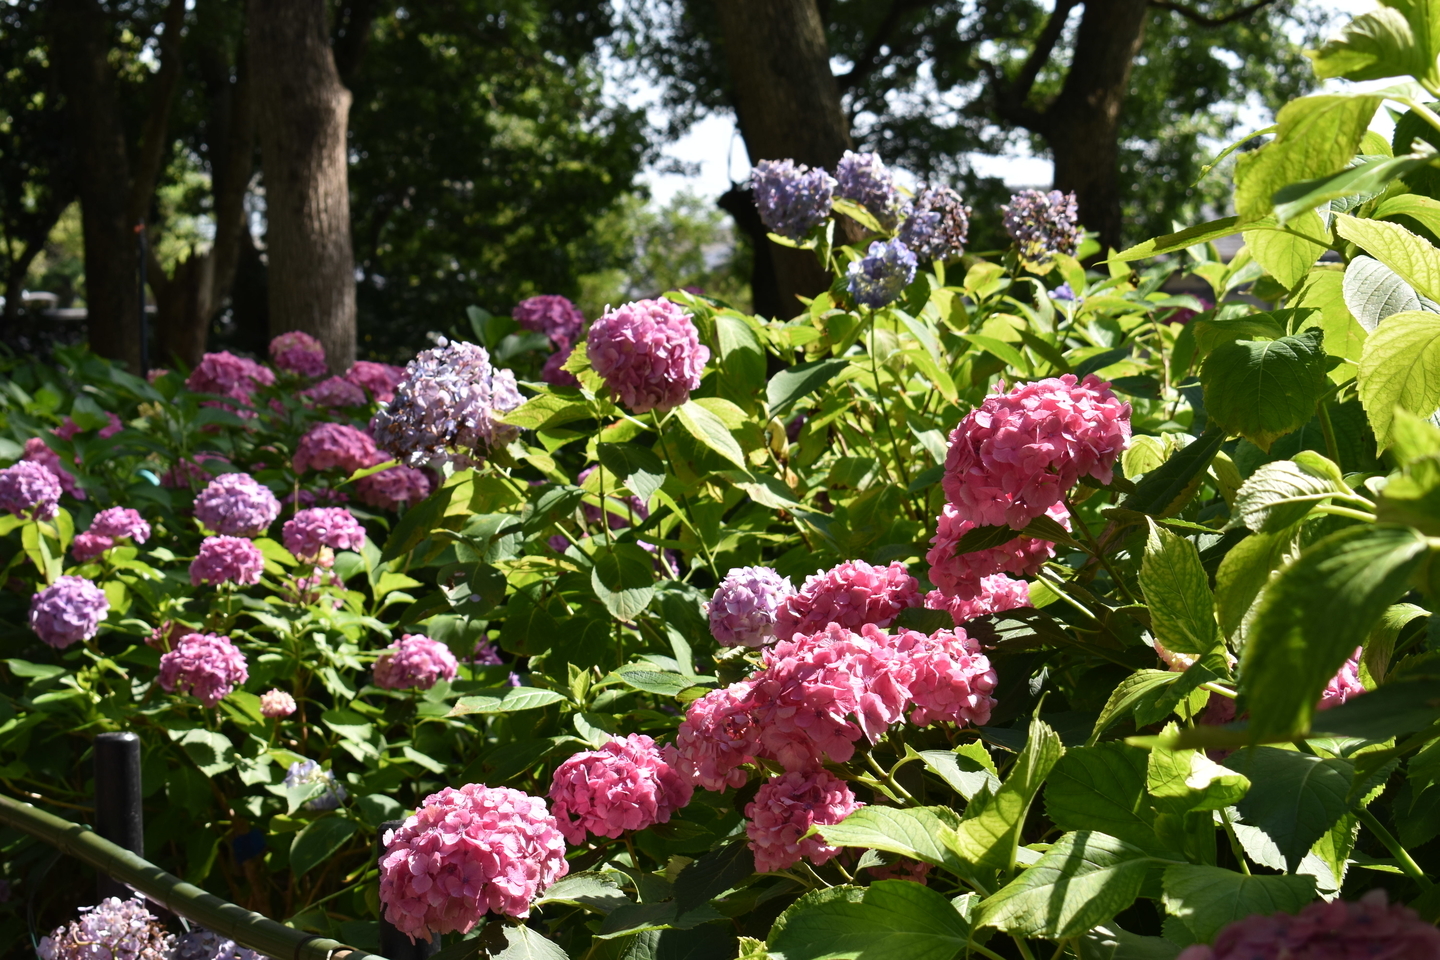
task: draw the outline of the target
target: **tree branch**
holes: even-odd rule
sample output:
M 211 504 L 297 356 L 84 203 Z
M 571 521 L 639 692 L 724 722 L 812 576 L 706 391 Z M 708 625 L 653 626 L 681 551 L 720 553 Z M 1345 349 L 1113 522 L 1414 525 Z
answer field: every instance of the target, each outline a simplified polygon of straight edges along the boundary
M 1036 42 L 1035 46 L 1016 79 L 1009 92 L 1017 104 L 1023 104 L 1028 99 L 1039 73 L 1049 60 L 1062 33 L 1070 12 L 1077 5 L 1077 0 L 1056 0 L 1056 6 Z
M 168 121 L 182 69 L 181 36 L 185 13 L 185 0 L 170 0 L 164 22 L 164 30 L 160 40 L 161 65 L 153 84 L 152 101 L 144 125 L 130 190 L 128 208 L 130 223 L 138 222 L 146 216 L 166 151 Z
M 1201 26 L 1212 27 L 1224 25 L 1244 19 L 1267 6 L 1272 5 L 1277 0 L 1260 0 L 1242 7 L 1223 17 L 1210 17 L 1184 5 L 1170 0 L 1148 0 L 1149 6 L 1174 12 Z
M 889 8 L 877 27 L 874 34 L 849 71 L 836 77 L 836 81 L 841 90 L 847 90 L 865 79 L 883 64 L 888 57 L 883 57 L 880 52 L 888 43 L 897 26 L 906 14 L 927 5 L 925 0 L 892 0 Z

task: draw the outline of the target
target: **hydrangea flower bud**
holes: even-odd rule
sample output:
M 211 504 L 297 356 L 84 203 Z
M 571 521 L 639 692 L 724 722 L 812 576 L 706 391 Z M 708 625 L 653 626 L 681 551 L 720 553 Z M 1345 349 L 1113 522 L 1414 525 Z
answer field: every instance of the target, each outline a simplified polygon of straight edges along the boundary
M 376 686 L 390 690 L 429 689 L 442 679 L 451 680 L 456 677 L 458 662 L 447 646 L 424 635 L 405 635 L 402 639 L 394 642 L 380 655 L 374 666 L 374 682 Z
M 365 529 L 346 508 L 325 507 L 300 510 L 282 527 L 282 538 L 287 551 L 303 561 L 315 562 L 321 555 L 322 548 L 328 547 L 334 550 L 361 550 L 365 541 Z
M 1357 903 L 1340 900 L 1312 902 L 1294 915 L 1280 912 L 1269 915 L 1256 914 L 1228 924 L 1215 936 L 1212 947 L 1200 944 L 1187 947 L 1176 960 L 1361 960 L 1368 957 L 1389 960 L 1418 960 L 1440 956 L 1440 928 L 1421 919 L 1414 911 L 1402 905 L 1390 905 L 1385 890 L 1377 889 L 1363 895 Z
M 404 369 L 393 365 L 368 361 L 356 361 L 344 375 L 346 380 L 367 392 L 373 400 L 384 403 L 390 402 L 394 397 L 395 391 L 405 374 Z
M 58 513 L 58 501 L 63 491 L 58 476 L 41 464 L 28 460 L 22 460 L 0 471 L 0 509 L 22 519 L 52 520 Z
M 897 237 L 922 261 L 942 261 L 958 257 L 963 253 L 968 234 L 970 209 L 953 189 L 942 185 L 924 189 L 915 202 L 910 214 L 901 226 Z
M 211 709 L 248 679 L 248 670 L 245 656 L 225 635 L 192 633 L 181 638 L 174 649 L 161 656 L 158 680 L 160 686 L 169 693 L 188 693 Z
M 598 749 L 574 754 L 556 769 L 549 794 L 552 813 L 569 844 L 584 844 L 587 833 L 615 839 L 625 833 L 668 822 L 672 814 L 689 803 L 694 787 L 677 771 L 678 757 L 674 746 L 658 747 L 652 738 L 638 733 L 624 738 L 615 737 Z
M 111 896 L 94 907 L 81 907 L 79 918 L 54 929 L 49 935 L 41 938 L 37 952 L 42 960 L 170 960 L 176 940 L 147 908 L 142 897 L 136 895 L 124 901 Z
M 884 232 L 893 231 L 904 216 L 907 205 L 895 186 L 893 175 L 876 154 L 846 151 L 836 169 L 835 197 L 852 201 L 866 208 L 875 218 Z
M 364 390 L 343 377 L 332 376 L 301 392 L 300 396 L 320 407 L 347 407 L 364 405 L 367 401 Z
M 38 464 L 46 469 L 56 477 L 64 493 L 81 500 L 87 499 L 86 493 L 73 474 L 64 467 L 60 455 L 48 447 L 41 438 L 33 437 L 24 442 L 22 460 Z
M 197 557 L 191 564 L 189 569 L 192 586 L 204 583 L 215 585 L 228 582 L 246 586 L 258 583 L 263 572 L 264 558 L 259 548 L 247 539 L 230 536 L 211 536 L 202 541 Z
M 277 368 L 295 373 L 306 378 L 316 378 L 324 375 L 327 369 L 325 352 L 322 344 L 314 337 L 301 331 L 290 331 L 275 337 L 269 345 L 269 357 Z
M 510 788 L 469 784 L 458 789 L 446 788 L 427 797 L 420 809 L 390 834 L 381 838 L 386 850 L 380 861 L 380 897 L 386 920 L 413 940 L 431 941 L 435 934 L 470 932 L 488 911 L 512 917 L 527 917 L 535 896 L 568 873 L 564 840 L 544 801 Z
M 997 547 L 963 553 L 956 553 L 957 546 L 965 534 L 977 527 L 975 523 L 962 519 L 953 504 L 945 504 L 925 559 L 931 564 L 930 581 L 946 596 L 972 601 L 979 595 L 983 578 L 998 573 L 1007 573 L 1019 576 L 1033 576 L 1055 552 L 1054 543 L 1036 538 L 1019 536 Z M 1069 515 L 1063 504 L 1057 503 L 1048 507 L 1045 514 L 1070 530 Z
M 56 649 L 62 649 L 75 642 L 87 640 L 95 636 L 109 609 L 108 599 L 102 589 L 90 581 L 77 576 L 60 576 L 55 583 L 32 595 L 29 611 L 29 625 L 39 638 Z
M 296 472 L 302 474 L 310 470 L 328 470 L 337 469 L 347 474 L 382 461 L 374 440 L 367 434 L 353 426 L 335 423 L 323 423 L 315 426 L 301 437 L 294 454 L 293 465 Z
M 855 631 L 868 622 L 882 627 L 890 625 L 903 609 L 921 605 L 918 581 L 909 574 L 905 565 L 896 560 L 886 567 L 875 567 L 861 560 L 843 562 L 832 569 L 808 577 L 799 592 L 785 598 L 777 610 L 775 633 L 778 640 L 787 641 L 801 634 L 816 634 L 832 623 Z
M 427 498 L 432 488 L 432 481 L 425 472 L 402 466 L 396 466 L 362 478 L 355 483 L 356 497 L 365 504 L 382 509 L 393 510 L 404 504 L 412 504 Z
M 766 567 L 755 566 L 730 569 L 705 607 L 712 635 L 724 647 L 741 645 L 758 648 L 776 640 L 775 625 L 780 604 L 796 592 L 789 579 Z
M 228 473 L 214 478 L 194 500 L 195 517 L 207 529 L 221 535 L 251 537 L 264 533 L 280 513 L 280 502 L 268 488 L 246 473 Z
M 1076 196 L 1073 192 L 1064 194 L 1057 190 L 1046 192 L 1030 189 L 1012 195 L 1010 203 L 1001 207 L 1006 231 L 1017 243 L 1022 259 L 1035 264 L 1049 263 L 1057 253 L 1072 256 L 1078 249 L 1082 236 L 1079 224 Z
M 901 240 L 893 239 L 888 241 L 873 241 L 864 259 L 851 262 L 848 267 L 848 290 L 857 303 L 877 309 L 894 301 L 914 279 L 917 267 L 917 258 Z
M 284 691 L 272 688 L 260 697 L 260 709 L 263 717 L 274 719 L 288 717 L 296 711 L 297 705 L 292 695 Z
M 345 786 L 337 781 L 332 771 L 323 769 L 316 761 L 307 759 L 293 763 L 288 768 L 284 783 L 285 787 L 293 787 L 309 784 L 323 784 L 326 788 L 324 792 L 305 803 L 305 808 L 314 811 L 336 810 L 347 797 Z
M 1359 678 L 1359 663 L 1364 649 L 1358 646 L 1333 678 L 1328 682 L 1316 707 L 1317 710 L 1327 710 L 1341 705 L 1353 698 L 1367 692 Z
M 577 341 L 584 324 L 584 316 L 576 305 L 565 297 L 557 295 L 538 295 L 520 302 L 513 308 L 512 317 L 524 329 L 544 334 L 560 347 L 570 347 Z
M 1029 597 L 1029 585 L 1026 581 L 1013 579 L 1004 574 L 994 574 L 981 578 L 977 594 L 970 598 L 948 596 L 938 589 L 926 594 L 925 603 L 926 608 L 949 612 L 955 625 L 959 626 L 974 618 L 1019 608 L 1032 606 Z
M 763 873 L 787 869 L 806 857 L 817 866 L 826 863 L 840 852 L 839 848 L 827 845 L 817 836 L 803 839 L 812 827 L 837 824 L 861 806 L 846 783 L 824 769 L 810 771 L 794 771 L 772 778 L 760 787 L 753 801 L 747 805 L 744 812 L 749 821 L 745 828 L 755 859 L 756 872 Z
M 592 366 L 622 403 L 634 413 L 641 414 L 654 410 L 663 413 L 686 402 L 691 392 L 699 386 L 702 372 L 710 357 L 709 348 L 700 344 L 697 331 L 689 315 L 678 305 L 668 300 L 654 299 L 631 302 L 607 312 L 590 327 L 586 349 Z
M 751 715 L 753 683 L 741 682 L 708 693 L 690 704 L 677 733 L 678 768 L 688 781 L 711 791 L 722 791 L 728 786 L 742 786 L 746 781 L 746 774 L 740 767 L 755 760 L 760 750 L 759 729 Z
M 812 168 L 786 160 L 762 160 L 753 167 L 750 180 L 760 218 L 768 230 L 792 239 L 801 239 L 815 226 L 823 222 L 830 216 L 836 181 L 824 169 Z

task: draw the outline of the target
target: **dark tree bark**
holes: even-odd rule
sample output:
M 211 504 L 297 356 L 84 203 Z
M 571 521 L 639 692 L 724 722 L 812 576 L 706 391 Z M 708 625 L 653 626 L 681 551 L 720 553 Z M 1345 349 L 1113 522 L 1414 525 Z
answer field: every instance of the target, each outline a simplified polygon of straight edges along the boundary
M 266 198 L 268 273 L 271 334 L 300 329 L 316 337 L 325 347 L 332 370 L 343 371 L 354 359 L 356 347 L 356 302 L 347 177 L 346 132 L 351 93 L 342 85 L 329 43 L 324 0 L 251 0 L 248 10 L 250 75 L 253 79 Z

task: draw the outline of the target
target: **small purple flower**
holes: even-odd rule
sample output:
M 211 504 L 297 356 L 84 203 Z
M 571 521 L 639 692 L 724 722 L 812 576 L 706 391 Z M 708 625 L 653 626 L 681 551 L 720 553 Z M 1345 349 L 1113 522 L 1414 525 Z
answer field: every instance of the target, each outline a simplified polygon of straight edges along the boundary
M 0 471 L 0 509 L 20 518 L 46 520 L 54 518 L 58 513 L 58 501 L 62 492 L 61 482 L 56 474 L 40 463 L 30 460 L 23 460 Z
M 837 166 L 835 196 L 852 201 L 866 208 L 876 219 L 884 231 L 894 231 L 906 212 L 907 204 L 896 189 L 893 175 L 876 154 L 846 152 Z
M 912 212 L 901 226 L 898 236 L 921 261 L 942 261 L 960 256 L 963 252 L 968 235 L 970 208 L 965 205 L 958 193 L 948 187 L 938 186 L 925 189 L 916 200 Z
M 240 473 L 228 473 L 215 478 L 194 500 L 195 518 L 209 530 L 221 535 L 253 537 L 264 533 L 280 512 L 280 503 L 271 491 L 248 474 Z
M 77 641 L 87 640 L 95 636 L 110 607 L 104 591 L 90 581 L 80 577 L 61 575 L 54 584 L 33 595 L 29 612 L 29 622 L 32 630 L 46 643 L 58 649 L 62 649 Z
M 238 585 L 253 585 L 259 582 L 263 570 L 264 558 L 260 550 L 250 540 L 229 536 L 212 536 L 202 541 L 198 555 L 189 568 L 192 585 L 232 582 Z
M 776 612 L 783 600 L 796 592 L 789 580 L 768 567 L 752 566 L 730 569 L 705 607 L 712 634 L 718 642 L 727 647 L 741 645 L 758 648 L 775 641 Z
M 1077 202 L 1075 193 L 1063 194 L 1059 191 L 1022 190 L 1011 197 L 1010 204 L 1002 206 L 1005 229 L 1016 242 L 1023 260 L 1036 264 L 1050 263 L 1056 254 L 1073 255 L 1078 249 L 1082 236 L 1079 223 Z
M 849 291 L 857 302 L 875 308 L 882 307 L 896 299 L 913 280 L 918 266 L 916 256 L 899 240 L 872 242 L 866 257 L 849 265 Z
M 1070 302 L 1076 302 L 1078 298 L 1070 286 L 1067 281 L 1049 292 L 1050 297 L 1055 300 Z
M 591 326 L 587 342 L 587 351 L 592 366 L 604 379 L 606 384 L 633 413 L 641 414 L 654 410 L 663 413 L 686 402 L 691 392 L 699 387 L 702 370 L 710 357 L 710 350 L 700 343 L 697 331 L 689 315 L 677 304 L 662 298 L 632 302 L 607 312 Z
M 786 160 L 762 160 L 752 169 L 751 182 L 758 211 L 764 225 L 773 232 L 792 239 L 801 239 L 812 228 L 829 218 L 836 181 L 822 169 L 812 169 Z

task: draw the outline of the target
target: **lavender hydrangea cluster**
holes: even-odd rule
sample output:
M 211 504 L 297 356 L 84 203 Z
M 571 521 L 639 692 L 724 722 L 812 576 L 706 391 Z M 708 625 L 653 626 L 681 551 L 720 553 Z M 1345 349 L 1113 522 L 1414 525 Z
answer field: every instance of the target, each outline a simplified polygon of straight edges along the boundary
M 287 550 L 302 561 L 318 562 L 322 556 L 322 550 L 327 547 L 333 550 L 361 550 L 366 539 L 364 528 L 347 509 L 339 507 L 321 507 L 301 510 L 283 525 L 282 538 Z
M 866 208 L 875 218 L 885 232 L 894 231 L 906 213 L 907 203 L 897 190 L 892 173 L 876 154 L 846 151 L 836 169 L 835 195 L 840 198 L 850 200 Z
M 638 415 L 654 410 L 663 413 L 686 402 L 691 392 L 699 386 L 701 374 L 710 357 L 710 350 L 700 343 L 697 331 L 689 315 L 678 305 L 663 298 L 631 302 L 607 312 L 591 326 L 586 348 L 592 366 L 624 405 Z
M 786 160 L 762 160 L 752 169 L 751 184 L 761 221 L 770 231 L 792 239 L 801 239 L 812 228 L 830 216 L 836 181 L 824 169 L 812 168 Z
M 967 240 L 971 210 L 965 205 L 957 192 L 946 186 L 935 186 L 923 190 L 915 202 L 911 213 L 901 226 L 898 237 L 921 261 L 942 261 L 960 256 Z
M 58 512 L 58 501 L 62 492 L 60 480 L 56 474 L 42 464 L 29 460 L 22 460 L 0 471 L 0 509 L 22 519 L 33 519 L 46 520 L 54 518 Z
M 1020 191 L 1012 196 L 1010 203 L 1001 207 L 1006 231 L 1016 241 L 1022 258 L 1031 263 L 1042 264 L 1050 262 L 1056 254 L 1073 255 L 1078 249 L 1082 234 L 1079 225 L 1077 200 L 1075 193 L 1063 194 L 1057 190 L 1046 192 L 1031 189 Z
M 138 895 L 123 901 L 113 896 L 92 907 L 81 907 L 78 919 L 59 927 L 40 940 L 37 951 L 42 960 L 169 960 L 176 941 L 146 907 L 143 899 Z
M 347 796 L 346 788 L 335 779 L 333 772 L 321 768 L 316 761 L 307 759 L 290 764 L 284 780 L 284 787 L 291 788 L 312 784 L 323 784 L 326 790 L 304 804 L 307 809 L 314 811 L 324 811 L 338 808 Z
M 231 536 L 213 536 L 203 540 L 196 558 L 191 564 L 189 570 L 192 585 L 228 583 L 232 582 L 242 586 L 254 585 L 259 582 L 264 566 L 264 555 L 250 540 Z
M 741 645 L 757 649 L 776 640 L 775 627 L 778 608 L 785 599 L 796 592 L 790 580 L 767 567 L 751 566 L 730 569 L 705 607 L 712 634 L 719 643 L 726 647 Z
M 244 655 L 226 635 L 192 633 L 181 638 L 174 649 L 161 656 L 158 684 L 167 692 L 190 693 L 206 708 L 213 708 L 236 688 L 248 681 L 248 665 Z
M 502 448 L 519 435 L 519 428 L 499 422 L 496 417 L 519 406 L 522 401 L 512 371 L 493 367 L 486 349 L 468 342 L 451 343 L 441 336 L 435 348 L 421 352 L 407 365 L 405 378 L 397 387 L 394 400 L 382 406 L 369 425 L 377 445 L 411 467 L 449 462 L 460 468 L 477 465 L 494 449 Z
M 452 680 L 457 676 L 458 661 L 444 644 L 423 635 L 406 635 L 395 641 L 377 658 L 373 673 L 375 685 L 384 689 L 399 690 L 417 689 L 428 690 L 441 680 Z
M 251 537 L 264 533 L 280 512 L 280 503 L 269 489 L 249 475 L 242 473 L 228 473 L 215 478 L 194 500 L 195 516 L 207 529 L 221 535 Z
M 178 937 L 174 949 L 169 960 L 265 960 L 263 955 L 247 948 L 241 947 L 231 940 L 204 928 L 198 927 Z
M 918 264 L 915 254 L 899 239 L 886 241 L 873 241 L 863 259 L 851 263 L 848 268 L 848 289 L 858 303 L 874 308 L 880 308 L 894 301 L 913 280 Z
M 61 650 L 74 642 L 88 640 L 96 634 L 109 609 L 108 600 L 103 590 L 87 579 L 74 576 L 61 576 L 51 585 L 33 595 L 29 610 L 29 622 L 32 630 L 46 643 Z
M 522 301 L 513 308 L 512 317 L 522 328 L 544 334 L 563 350 L 567 349 L 577 341 L 584 324 L 584 316 L 577 306 L 566 297 L 558 295 L 538 295 Z

